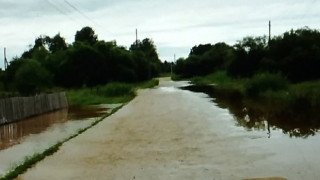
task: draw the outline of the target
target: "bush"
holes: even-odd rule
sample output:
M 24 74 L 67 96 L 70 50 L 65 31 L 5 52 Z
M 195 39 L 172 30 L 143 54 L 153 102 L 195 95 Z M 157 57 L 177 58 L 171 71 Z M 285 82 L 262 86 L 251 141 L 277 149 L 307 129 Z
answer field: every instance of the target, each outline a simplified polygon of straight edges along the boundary
M 320 82 L 319 80 L 317 81 L 309 81 L 297 84 L 292 85 L 290 92 L 298 99 L 307 99 L 310 103 L 312 106 L 316 107 L 320 106 L 320 93 L 319 95 L 320 89 Z
M 252 97 L 256 97 L 267 91 L 277 91 L 286 90 L 288 87 L 289 83 L 286 78 L 284 78 L 281 74 L 277 73 L 279 74 L 262 73 L 264 74 L 258 74 L 256 75 L 251 79 L 247 82 L 246 91 L 247 96 Z
M 127 95 L 129 94 L 133 94 L 134 93 L 132 85 L 130 84 L 115 82 L 111 83 L 109 83 L 106 85 L 98 88 L 97 93 L 98 95 L 111 97 Z
M 22 65 L 20 66 L 15 74 L 14 78 L 14 82 L 17 89 L 21 94 L 26 95 L 30 95 L 39 92 L 44 89 L 50 87 L 52 84 L 52 77 L 48 71 L 43 67 L 42 67 L 40 63 L 34 60 L 29 59 L 24 61 Z

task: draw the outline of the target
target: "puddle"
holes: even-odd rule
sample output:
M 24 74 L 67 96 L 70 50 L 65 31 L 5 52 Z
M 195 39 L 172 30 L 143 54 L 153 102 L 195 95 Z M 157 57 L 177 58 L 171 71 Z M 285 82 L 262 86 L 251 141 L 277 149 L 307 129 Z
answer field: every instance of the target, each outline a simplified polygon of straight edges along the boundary
M 31 134 L 38 134 L 44 131 L 50 127 L 55 124 L 59 124 L 64 123 L 68 121 L 80 121 L 91 118 L 95 118 L 100 117 L 113 107 L 106 105 L 99 106 L 77 107 L 70 107 L 69 109 L 65 109 L 45 114 L 33 117 L 20 121 L 0 126 L 0 150 L 2 150 L 20 143 L 23 141 L 23 138 Z

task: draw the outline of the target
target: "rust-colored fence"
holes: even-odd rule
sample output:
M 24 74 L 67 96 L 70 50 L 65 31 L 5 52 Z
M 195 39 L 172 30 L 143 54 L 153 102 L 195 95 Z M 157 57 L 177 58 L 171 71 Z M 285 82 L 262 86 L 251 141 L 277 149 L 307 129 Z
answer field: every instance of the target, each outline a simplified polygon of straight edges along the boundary
M 64 92 L 60 92 L 62 93 L 45 94 L 29 97 L 14 97 L 10 98 L 0 99 L 0 125 L 5 124 L 24 119 L 28 117 L 38 115 L 52 111 L 60 109 L 67 108 L 68 106 L 67 100 L 66 96 Z

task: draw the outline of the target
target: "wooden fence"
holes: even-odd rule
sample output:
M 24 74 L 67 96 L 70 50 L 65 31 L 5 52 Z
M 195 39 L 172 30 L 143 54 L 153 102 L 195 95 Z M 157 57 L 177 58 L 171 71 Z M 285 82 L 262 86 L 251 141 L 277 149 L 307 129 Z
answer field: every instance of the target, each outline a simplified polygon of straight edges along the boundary
M 5 124 L 24 119 L 29 117 L 46 113 L 52 111 L 60 109 L 67 108 L 68 104 L 66 96 L 64 92 L 61 93 L 43 94 L 30 97 L 14 97 L 10 98 L 0 99 L 0 125 Z

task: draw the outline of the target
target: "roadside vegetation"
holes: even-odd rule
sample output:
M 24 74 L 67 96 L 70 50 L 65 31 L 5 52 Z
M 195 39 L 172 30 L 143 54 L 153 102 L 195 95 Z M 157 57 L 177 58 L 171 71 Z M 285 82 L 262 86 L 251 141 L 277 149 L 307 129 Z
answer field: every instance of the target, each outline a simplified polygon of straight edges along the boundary
M 233 78 L 229 76 L 226 71 L 219 71 L 206 76 L 189 78 L 194 84 L 202 86 L 205 85 L 212 85 L 216 89 L 222 91 L 229 92 L 236 92 L 240 95 L 242 99 L 245 99 L 255 106 L 260 104 L 261 106 L 280 110 L 285 108 L 298 109 L 303 110 L 308 109 L 308 111 L 313 109 L 316 110 L 320 105 L 320 80 L 308 81 L 297 83 L 292 83 L 285 78 L 280 74 L 271 74 L 269 73 L 257 74 L 251 78 Z
M 259 104 L 263 106 L 277 107 L 279 106 L 296 109 L 315 109 L 320 106 L 320 71 L 318 70 L 320 66 L 320 31 L 307 28 L 289 31 L 277 37 L 272 37 L 269 42 L 266 37 L 247 37 L 232 46 L 223 43 L 199 45 L 192 48 L 188 58 L 185 59 L 181 58 L 176 62 L 174 69 L 176 76 L 172 79 L 189 79 L 196 84 L 201 85 L 212 85 L 218 89 L 227 91 L 238 92 L 243 97 L 255 104 Z
M 153 79 L 148 81 L 137 83 L 125 83 L 115 82 L 109 83 L 103 86 L 98 86 L 94 88 L 84 88 L 66 91 L 69 105 L 86 105 L 107 104 L 124 103 L 129 101 L 135 97 L 137 88 L 138 89 L 151 88 L 159 84 L 159 79 Z
M 14 58 L 9 64 L 5 71 L 0 70 L 0 97 L 21 95 L 26 96 L 59 90 L 68 91 L 71 97 L 78 93 L 86 95 L 98 95 L 101 97 L 112 97 L 109 101 L 120 101 L 116 99 L 112 100 L 113 97 L 117 97 L 124 94 L 123 90 L 126 91 L 134 84 L 147 81 L 159 76 L 159 74 L 169 72 L 171 64 L 167 62 L 162 63 L 159 59 L 156 47 L 151 39 L 147 38 L 136 41 L 128 48 L 117 45 L 116 41 L 109 41 L 99 40 L 92 27 L 85 27 L 75 33 L 75 41 L 71 44 L 66 44 L 65 39 L 58 34 L 52 37 L 44 35 L 39 36 L 35 41 L 33 45 L 19 57 Z M 84 102 L 84 104 L 95 104 L 96 100 L 91 100 L 94 102 Z M 120 94 L 104 94 L 112 91 L 116 92 Z M 127 92 L 129 97 L 131 92 Z M 97 93 L 93 93 L 95 89 Z

